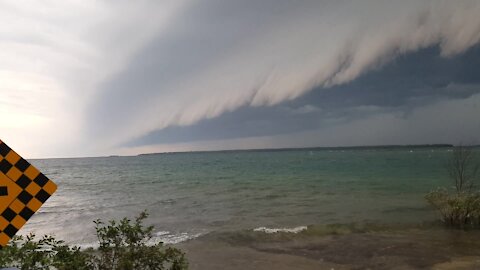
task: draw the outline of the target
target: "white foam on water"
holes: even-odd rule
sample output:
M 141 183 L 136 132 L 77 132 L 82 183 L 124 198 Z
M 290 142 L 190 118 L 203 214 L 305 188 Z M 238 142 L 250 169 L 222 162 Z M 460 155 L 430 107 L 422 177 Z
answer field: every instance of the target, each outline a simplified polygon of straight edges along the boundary
M 150 242 L 156 243 L 161 242 L 165 244 L 176 244 L 190 240 L 200 237 L 204 233 L 189 233 L 185 232 L 179 233 L 172 233 L 168 231 L 158 231 L 160 232 L 156 232 L 154 236 Z
M 99 245 L 98 243 L 85 243 L 81 244 L 73 244 L 73 246 L 77 246 L 78 247 L 82 250 L 84 250 L 90 248 L 96 249 L 100 246 Z
M 188 233 L 184 232 L 175 234 L 168 231 L 160 231 L 155 233 L 154 233 L 153 237 L 147 243 L 147 245 L 153 245 L 157 244 L 161 242 L 165 244 L 176 244 L 197 238 L 205 233 Z M 83 250 L 90 248 L 97 249 L 100 245 L 97 243 L 84 243 L 82 244 L 75 244 L 75 246 L 79 247 Z
M 289 228 L 274 228 L 260 227 L 253 229 L 253 231 L 258 232 L 262 232 L 270 234 L 275 233 L 283 232 L 284 233 L 294 233 L 294 234 L 307 230 L 307 226 L 297 226 L 299 227 Z

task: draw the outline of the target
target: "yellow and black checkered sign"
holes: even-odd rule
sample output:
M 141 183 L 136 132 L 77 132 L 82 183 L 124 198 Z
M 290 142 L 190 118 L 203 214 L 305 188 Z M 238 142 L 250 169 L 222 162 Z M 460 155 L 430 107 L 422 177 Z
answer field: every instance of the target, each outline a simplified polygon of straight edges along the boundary
M 5 246 L 8 242 L 25 223 L 56 190 L 57 186 L 45 176 L 0 140 L 0 236 L 0 246 Z

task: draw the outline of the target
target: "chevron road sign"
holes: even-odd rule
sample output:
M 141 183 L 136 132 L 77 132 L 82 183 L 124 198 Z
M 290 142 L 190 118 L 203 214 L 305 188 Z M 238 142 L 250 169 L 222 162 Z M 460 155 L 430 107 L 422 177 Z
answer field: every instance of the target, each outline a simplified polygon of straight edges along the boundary
M 10 147 L 0 140 L 0 247 L 8 244 L 8 242 L 27 221 L 56 190 L 57 186 L 43 174 L 14 151 Z

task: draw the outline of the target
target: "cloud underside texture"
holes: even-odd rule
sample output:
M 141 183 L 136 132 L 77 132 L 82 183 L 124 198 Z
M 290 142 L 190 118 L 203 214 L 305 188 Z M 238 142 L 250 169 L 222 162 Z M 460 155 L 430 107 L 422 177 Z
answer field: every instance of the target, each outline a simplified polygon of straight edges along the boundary
M 380 69 L 371 71 L 351 82 L 326 89 L 319 87 L 296 99 L 272 106 L 253 107 L 245 106 L 212 119 L 203 120 L 189 126 L 174 126 L 153 132 L 127 143 L 128 147 L 158 144 L 162 144 L 164 149 L 167 144 L 175 144 L 185 150 L 193 146 L 185 143 L 201 140 L 202 151 L 214 146 L 208 140 L 223 140 L 215 149 L 228 148 L 322 146 L 365 144 L 466 143 L 476 142 L 480 133 L 480 104 L 478 99 L 480 92 L 480 79 L 476 67 L 480 61 L 480 46 L 476 46 L 465 53 L 453 58 L 444 58 L 439 55 L 439 49 L 435 47 L 425 49 L 399 57 Z M 228 141 L 237 138 L 250 138 L 242 142 L 237 140 L 235 145 L 228 145 Z M 251 137 L 261 138 L 256 144 Z
M 265 1 L 215 1 L 211 0 L 187 4 L 159 31 L 148 40 L 119 71 L 103 81 L 87 110 L 87 137 L 96 139 L 102 145 L 120 145 L 138 140 L 154 131 L 177 126 L 190 126 L 206 119 L 211 119 L 238 109 L 249 108 L 270 107 L 297 99 L 313 89 L 321 92 L 346 84 L 371 71 L 380 69 L 398 56 L 436 46 L 439 57 L 452 58 L 475 45 L 480 39 L 480 5 L 479 1 L 400 1 L 387 3 L 386 1 Z

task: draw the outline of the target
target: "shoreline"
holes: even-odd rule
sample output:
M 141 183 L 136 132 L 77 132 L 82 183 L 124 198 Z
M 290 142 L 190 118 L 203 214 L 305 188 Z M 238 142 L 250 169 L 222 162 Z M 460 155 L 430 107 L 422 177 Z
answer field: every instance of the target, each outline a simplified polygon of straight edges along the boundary
M 375 230 L 350 230 L 340 227 L 327 233 L 314 228 L 298 233 L 279 232 L 270 234 L 262 232 L 245 231 L 241 234 L 232 232 L 216 233 L 208 234 L 195 239 L 174 245 L 185 251 L 189 260 L 191 269 L 228 269 L 232 270 L 249 268 L 256 269 L 403 269 L 437 269 L 441 270 L 456 269 L 480 269 L 480 231 L 465 231 L 445 229 L 440 227 L 433 227 L 429 228 L 420 226 L 401 229 L 397 228 L 383 228 Z
M 307 270 L 320 269 L 431 269 L 443 270 L 464 269 L 480 269 L 480 230 L 468 230 L 450 229 L 437 222 L 428 222 L 415 224 L 392 224 L 366 223 L 336 224 L 320 224 L 303 227 L 281 228 L 256 228 L 245 230 L 211 232 L 196 236 L 179 243 L 165 243 L 165 246 L 177 248 L 185 252 L 191 269 L 223 269 L 227 270 L 248 269 L 277 269 L 281 270 L 292 269 L 303 269 Z

